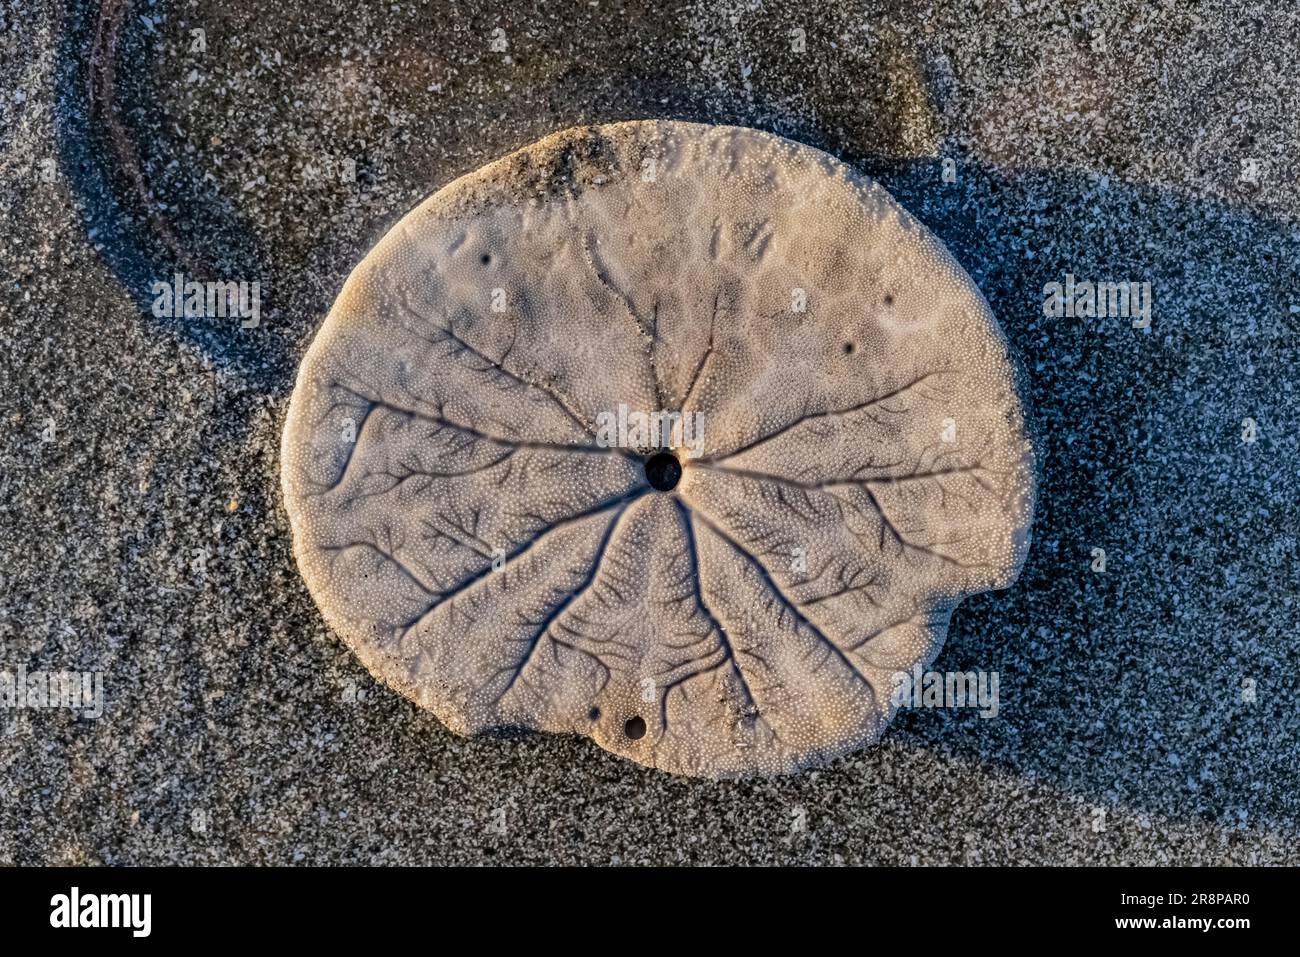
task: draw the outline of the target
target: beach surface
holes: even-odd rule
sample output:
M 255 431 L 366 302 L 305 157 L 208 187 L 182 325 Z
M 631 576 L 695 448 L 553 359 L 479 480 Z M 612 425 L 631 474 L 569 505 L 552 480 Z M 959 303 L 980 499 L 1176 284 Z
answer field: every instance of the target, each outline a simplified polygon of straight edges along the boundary
M 15 3 L 0 5 L 0 671 L 89 675 L 102 691 L 101 708 L 0 707 L 0 864 L 378 863 L 1300 864 L 1297 502 L 1300 498 L 1300 180 L 1292 167 L 1300 149 L 1300 10 L 1273 3 L 687 3 L 310 3 Z M 997 715 L 969 707 L 904 710 L 878 745 L 817 770 L 781 778 L 712 782 L 673 777 L 621 760 L 576 736 L 462 739 L 372 678 L 321 618 L 295 566 L 279 481 L 279 440 L 297 364 L 351 269 L 405 212 L 452 179 L 562 127 L 642 117 L 754 126 L 820 148 L 874 177 L 945 242 L 988 298 L 1023 374 L 1041 471 L 1032 545 L 1018 583 L 960 605 L 935 671 L 998 674 Z M 178 275 L 258 283 L 257 322 L 156 317 L 152 284 Z M 1149 287 L 1149 317 L 1046 315 L 1045 289 L 1069 281 Z

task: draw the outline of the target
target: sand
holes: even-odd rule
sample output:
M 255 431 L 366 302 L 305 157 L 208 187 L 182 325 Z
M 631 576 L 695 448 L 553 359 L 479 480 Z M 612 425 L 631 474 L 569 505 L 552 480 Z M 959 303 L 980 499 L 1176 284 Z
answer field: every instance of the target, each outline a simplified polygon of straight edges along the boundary
M 21 2 L 0 12 L 0 417 L 0 671 L 100 673 L 104 714 L 88 720 L 67 709 L 0 708 L 0 863 L 356 862 L 1297 863 L 1295 647 L 1298 276 L 1295 91 L 1300 15 L 1266 3 L 1165 6 L 1100 2 L 1072 14 L 1062 6 L 808 6 L 596 6 L 472 15 L 466 7 L 280 3 L 235 14 L 204 1 L 189 9 L 158 5 L 123 19 L 113 72 L 89 67 L 94 10 Z M 753 125 L 821 148 L 876 178 L 947 245 L 985 293 L 1025 374 L 1042 467 L 1033 546 L 1018 584 L 960 607 L 935 670 L 999 674 L 999 712 L 918 707 L 899 715 L 878 746 L 815 772 L 769 781 L 699 783 L 640 768 L 575 737 L 461 740 L 408 701 L 380 687 L 323 623 L 294 566 L 279 490 L 278 442 L 297 362 L 351 268 L 405 211 L 454 177 L 563 126 L 646 116 Z M 261 283 L 259 325 L 154 317 L 152 283 L 177 272 Z M 1045 285 L 1078 281 L 1152 283 L 1151 320 L 1045 316 Z

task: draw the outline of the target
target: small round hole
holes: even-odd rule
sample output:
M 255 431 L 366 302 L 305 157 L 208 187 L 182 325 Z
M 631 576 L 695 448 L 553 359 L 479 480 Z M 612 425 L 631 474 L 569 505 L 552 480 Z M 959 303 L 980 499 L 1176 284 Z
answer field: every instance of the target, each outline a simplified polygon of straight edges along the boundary
M 490 264 L 492 256 L 488 253 L 483 253 L 480 258 L 481 263 L 485 265 Z
M 883 302 L 885 306 L 892 306 L 894 299 L 891 293 L 886 293 L 883 298 Z
M 624 731 L 627 738 L 634 740 L 642 738 L 646 733 L 647 727 L 644 719 L 639 716 L 634 716 L 625 723 Z
M 855 347 L 854 343 L 850 342 L 845 342 L 842 347 L 844 354 L 851 355 L 855 351 Z
M 598 720 L 601 715 L 600 707 L 593 706 L 588 713 L 588 719 L 592 721 Z
M 658 452 L 649 457 L 645 463 L 645 473 L 648 483 L 658 491 L 669 491 L 676 487 L 681 476 L 681 465 L 674 454 L 670 452 Z

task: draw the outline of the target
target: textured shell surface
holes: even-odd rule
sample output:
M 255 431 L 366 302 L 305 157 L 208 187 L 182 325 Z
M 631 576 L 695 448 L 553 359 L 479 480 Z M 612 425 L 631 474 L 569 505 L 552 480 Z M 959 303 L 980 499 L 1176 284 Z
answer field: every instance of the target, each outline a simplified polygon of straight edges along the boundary
M 939 242 L 879 186 L 822 152 L 755 130 L 659 120 L 567 129 L 450 183 L 401 220 L 357 266 L 303 359 L 282 439 L 282 484 L 300 571 L 325 617 L 375 676 L 464 734 L 515 727 L 587 735 L 611 752 L 669 772 L 710 777 L 782 773 L 820 764 L 877 740 L 893 714 L 896 675 L 934 660 L 961 598 L 1013 583 L 1025 558 L 1034 503 L 1034 464 L 1007 345 L 981 292 Z

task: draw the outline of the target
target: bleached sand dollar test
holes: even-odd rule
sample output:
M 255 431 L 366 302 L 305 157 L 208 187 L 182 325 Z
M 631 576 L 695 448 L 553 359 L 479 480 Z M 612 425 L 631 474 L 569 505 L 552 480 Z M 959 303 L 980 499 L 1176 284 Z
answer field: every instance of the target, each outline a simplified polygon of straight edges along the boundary
M 1012 583 L 1024 559 L 1033 504 L 1033 464 L 1005 343 L 980 292 L 935 238 L 876 185 L 823 153 L 752 129 L 639 121 L 563 131 L 450 184 L 400 221 L 355 270 L 303 361 L 283 437 L 283 485 L 299 567 L 324 615 L 375 675 L 465 734 L 509 726 L 586 734 L 614 753 L 672 772 L 709 776 L 785 772 L 817 764 L 876 740 L 891 717 L 894 676 L 937 655 L 953 608 L 965 596 Z M 628 424 L 654 412 L 684 413 L 696 446 L 665 454 Z

